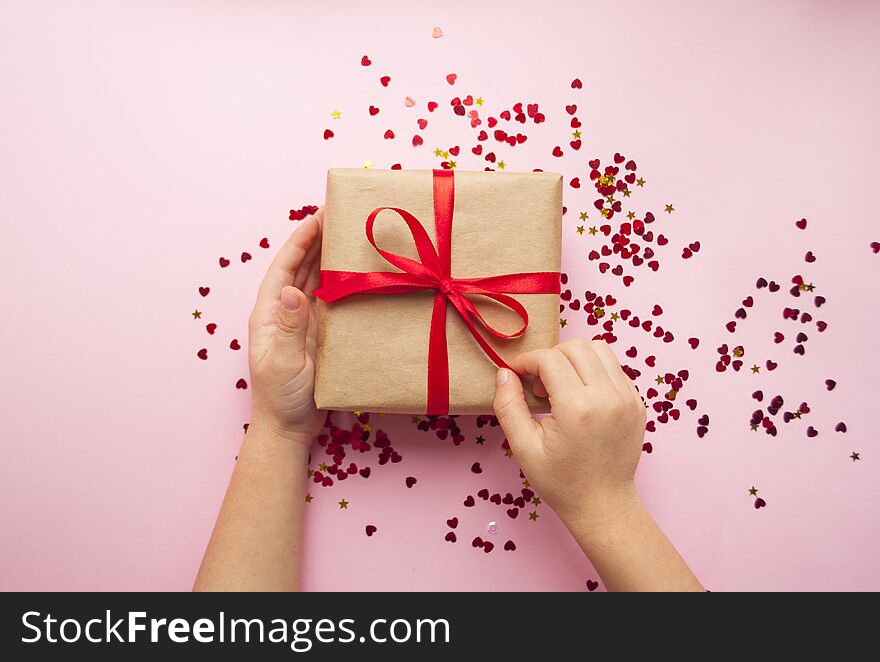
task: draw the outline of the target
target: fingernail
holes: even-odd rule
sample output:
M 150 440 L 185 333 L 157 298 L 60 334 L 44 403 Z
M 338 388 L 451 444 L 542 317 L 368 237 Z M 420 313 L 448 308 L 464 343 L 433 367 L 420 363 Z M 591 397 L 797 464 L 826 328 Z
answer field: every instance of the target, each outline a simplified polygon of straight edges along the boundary
M 498 385 L 503 385 L 508 381 L 509 377 L 509 371 L 504 368 L 500 368 L 497 373 L 496 380 Z
M 283 308 L 289 311 L 294 312 L 300 309 L 301 301 L 295 289 L 291 287 L 286 287 L 282 289 L 281 300 Z

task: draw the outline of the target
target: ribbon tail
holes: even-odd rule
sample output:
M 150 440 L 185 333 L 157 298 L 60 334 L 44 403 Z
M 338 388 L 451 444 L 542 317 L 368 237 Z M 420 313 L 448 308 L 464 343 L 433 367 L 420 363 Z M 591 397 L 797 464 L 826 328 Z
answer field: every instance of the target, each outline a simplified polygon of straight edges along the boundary
M 446 330 L 447 297 L 438 291 L 435 296 L 431 322 L 428 353 L 427 415 L 447 415 L 449 407 L 449 381 L 448 352 Z

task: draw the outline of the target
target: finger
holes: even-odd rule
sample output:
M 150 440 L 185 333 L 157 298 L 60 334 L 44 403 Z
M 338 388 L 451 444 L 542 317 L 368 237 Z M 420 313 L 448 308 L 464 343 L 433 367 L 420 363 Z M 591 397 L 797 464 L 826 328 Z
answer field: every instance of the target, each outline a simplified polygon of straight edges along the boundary
M 518 355 L 509 364 L 512 369 L 521 374 L 528 374 L 539 377 L 551 400 L 551 408 L 554 403 L 554 399 L 559 399 L 567 393 L 571 394 L 583 390 L 584 385 L 571 363 L 563 353 L 556 348 L 535 350 Z
M 260 287 L 258 300 L 277 301 L 281 291 L 284 286 L 293 284 L 294 275 L 301 266 L 307 255 L 310 248 L 320 235 L 321 227 L 318 216 L 323 214 L 319 209 L 315 215 L 308 218 L 292 234 L 278 252 L 269 267 Z
M 295 275 L 311 247 L 320 236 L 321 225 L 320 221 L 321 209 L 316 214 L 305 221 L 289 238 L 272 261 L 260 286 L 251 319 L 252 323 L 260 325 L 272 323 L 283 286 L 294 285 Z
M 589 386 L 611 385 L 606 369 L 590 342 L 579 339 L 560 344 L 557 347 L 571 362 L 583 383 Z
M 541 437 L 541 428 L 534 418 L 525 400 L 522 383 L 515 373 L 502 367 L 497 373 L 496 390 L 493 406 L 497 418 L 514 454 L 522 459 L 538 450 Z
M 317 238 L 311 245 L 301 266 L 296 272 L 294 279 L 294 286 L 303 291 L 307 296 L 311 296 L 312 293 L 318 286 L 317 278 L 319 273 L 322 249 L 323 227 L 323 207 L 316 212 L 316 217 L 319 227 L 319 233 Z
M 636 398 L 641 401 L 633 383 L 624 372 L 616 356 L 607 343 L 600 340 L 591 342 L 593 351 L 604 367 L 610 381 L 621 394 L 626 395 L 632 394 Z
M 309 331 L 311 305 L 303 292 L 292 286 L 285 286 L 280 294 L 281 304 L 278 308 L 276 323 L 277 333 L 275 337 L 276 343 L 272 350 L 276 349 L 284 356 L 289 358 L 291 369 L 296 375 L 305 363 Z
M 533 394 L 537 397 L 541 398 L 545 398 L 549 395 L 546 388 L 543 383 L 540 377 L 535 377 L 532 384 L 532 388 Z

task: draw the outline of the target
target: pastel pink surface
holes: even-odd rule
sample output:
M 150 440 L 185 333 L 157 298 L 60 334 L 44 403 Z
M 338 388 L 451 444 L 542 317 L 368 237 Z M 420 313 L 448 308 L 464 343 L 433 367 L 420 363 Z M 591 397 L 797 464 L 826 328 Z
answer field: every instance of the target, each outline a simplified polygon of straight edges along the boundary
M 880 174 L 874 151 L 880 108 L 875 30 L 880 11 L 873 3 L 630 3 L 562 2 L 547 6 L 493 2 L 434 5 L 338 2 L 332 10 L 289 3 L 207 3 L 22 2 L 7 2 L 0 28 L 0 270 L 3 286 L 0 497 L 0 589 L 188 590 L 192 583 L 248 418 L 249 394 L 233 387 L 247 373 L 246 352 L 228 349 L 233 337 L 246 346 L 247 318 L 262 271 L 292 227 L 286 210 L 321 201 L 326 168 L 402 162 L 406 168 L 437 166 L 430 150 L 457 135 L 445 105 L 452 92 L 480 94 L 497 107 L 531 99 L 554 111 L 542 136 L 516 148 L 510 169 L 587 169 L 586 160 L 622 151 L 636 159 L 647 182 L 641 204 L 677 209 L 664 226 L 676 246 L 698 238 L 703 248 L 693 260 L 666 259 L 661 277 L 643 278 L 627 291 L 586 263 L 587 238 L 574 234 L 574 210 L 591 207 L 592 196 L 566 188 L 565 269 L 582 290 L 611 291 L 645 311 L 658 302 L 679 340 L 701 337 L 697 352 L 682 343 L 656 349 L 665 364 L 690 369 L 689 387 L 712 418 L 709 435 L 698 440 L 691 419 L 650 435 L 654 450 L 640 466 L 640 489 L 649 507 L 707 587 L 717 590 L 879 590 L 880 558 L 875 333 L 878 259 L 867 246 L 879 239 L 873 183 Z M 466 444 L 457 448 L 415 430 L 408 418 L 382 422 L 406 459 L 374 470 L 370 479 L 317 490 L 307 512 L 306 589 L 582 590 L 595 573 L 545 505 L 537 522 L 507 520 L 497 508 L 462 508 L 462 498 L 484 486 L 503 492 L 518 486 L 514 461 L 500 453 L 497 428 L 485 446 L 475 446 L 470 422 Z M 714 374 L 714 347 L 731 340 L 723 327 L 760 274 L 780 280 L 803 270 L 829 298 L 827 333 L 812 334 L 806 358 L 778 350 L 779 371 L 759 376 Z M 811 402 L 817 439 L 787 427 L 775 439 L 748 431 L 752 392 Z M 551 158 L 547 136 L 567 136 L 563 106 L 575 102 L 585 123 L 583 148 Z M 737 332 L 734 344 L 764 347 L 777 322 L 775 304 Z M 492 519 L 502 525 L 493 554 L 469 546 Z M 420 148 L 409 145 L 428 99 L 440 102 Z M 444 542 L 447 517 L 459 516 L 458 544 Z M 756 511 L 746 491 L 754 484 L 769 505 Z M 807 269 L 802 256 L 809 249 L 820 258 Z M 569 338 L 587 333 L 581 326 L 562 330 Z M 508 536 L 516 540 L 515 553 L 500 549 Z M 462 158 L 461 167 L 480 168 L 484 162 Z M 822 385 L 827 377 L 840 383 L 831 394 Z M 203 330 L 210 320 L 220 324 L 214 337 Z M 793 227 L 801 216 L 810 219 L 806 232 Z M 841 419 L 850 432 L 832 432 Z M 576 75 L 585 89 L 569 89 Z

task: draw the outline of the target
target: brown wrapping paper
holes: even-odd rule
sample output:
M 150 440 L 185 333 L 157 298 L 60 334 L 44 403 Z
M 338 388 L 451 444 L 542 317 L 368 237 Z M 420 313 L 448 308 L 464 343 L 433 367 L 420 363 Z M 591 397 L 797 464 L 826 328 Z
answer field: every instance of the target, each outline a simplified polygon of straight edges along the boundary
M 390 295 L 357 294 L 329 304 L 318 300 L 318 337 L 315 398 L 320 409 L 425 414 L 427 403 L 427 361 L 430 323 L 434 293 L 426 292 Z M 562 204 L 561 175 L 552 173 L 509 173 L 456 171 L 451 244 L 451 273 L 454 278 L 479 277 L 521 272 L 560 271 Z M 418 218 L 435 244 L 432 171 L 385 171 L 361 169 L 331 169 L 328 173 L 321 268 L 325 270 L 366 271 L 398 271 L 369 244 L 364 231 L 367 217 L 376 207 L 391 206 L 407 210 Z M 450 390 L 450 414 L 482 414 L 491 412 L 497 369 L 467 329 L 451 304 L 446 319 Z M 515 295 L 529 313 L 529 326 L 523 337 L 506 340 L 484 333 L 495 350 L 506 360 L 524 351 L 557 345 L 559 332 L 559 296 L 555 294 Z M 374 227 L 376 242 L 384 250 L 417 259 L 413 240 L 403 221 L 393 212 L 382 212 Z M 519 318 L 486 297 L 472 297 L 488 321 L 505 333 L 520 328 Z M 547 400 L 534 397 L 528 387 L 525 392 L 533 412 L 549 411 Z

